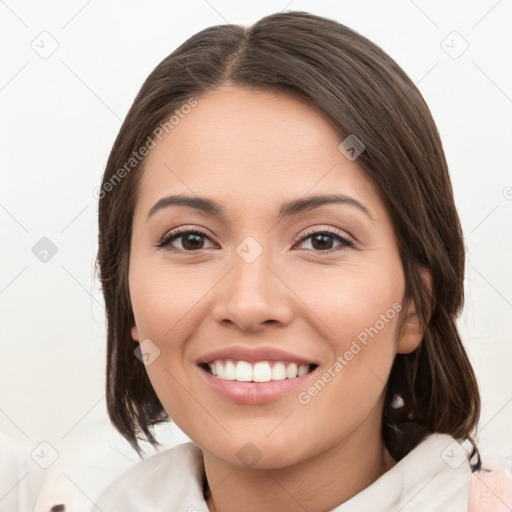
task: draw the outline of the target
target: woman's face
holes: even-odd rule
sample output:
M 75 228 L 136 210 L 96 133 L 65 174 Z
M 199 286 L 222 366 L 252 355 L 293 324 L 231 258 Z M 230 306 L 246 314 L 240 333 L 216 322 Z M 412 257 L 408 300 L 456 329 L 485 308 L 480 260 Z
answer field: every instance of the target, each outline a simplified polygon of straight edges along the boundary
M 283 467 L 344 446 L 368 446 L 368 436 L 380 436 L 384 388 L 396 353 L 413 351 L 420 339 L 405 330 L 402 339 L 395 335 L 404 292 L 405 279 L 392 224 L 375 188 L 361 169 L 337 148 L 342 141 L 316 111 L 293 97 L 231 86 L 222 88 L 197 98 L 198 103 L 147 155 L 134 215 L 129 274 L 129 285 L 135 320 L 131 336 L 141 343 L 151 384 L 172 420 L 208 454 L 230 464 Z M 314 196 L 331 197 L 346 197 L 341 202 L 313 200 Z M 185 196 L 191 204 L 173 204 L 172 196 Z

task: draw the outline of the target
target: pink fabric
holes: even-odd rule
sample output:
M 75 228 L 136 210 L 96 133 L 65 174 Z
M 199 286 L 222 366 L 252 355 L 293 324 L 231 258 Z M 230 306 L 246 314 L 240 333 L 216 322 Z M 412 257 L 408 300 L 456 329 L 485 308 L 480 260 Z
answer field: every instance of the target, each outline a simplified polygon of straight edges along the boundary
M 512 478 L 504 465 L 493 469 L 482 469 L 481 471 L 473 473 L 471 477 L 470 495 L 468 512 L 508 512 L 512 511 Z

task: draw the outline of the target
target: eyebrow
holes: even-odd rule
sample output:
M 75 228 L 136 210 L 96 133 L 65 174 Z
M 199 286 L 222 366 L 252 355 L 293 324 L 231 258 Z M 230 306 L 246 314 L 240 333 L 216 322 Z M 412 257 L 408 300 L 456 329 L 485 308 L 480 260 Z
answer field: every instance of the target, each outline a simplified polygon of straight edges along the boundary
M 329 204 L 345 204 L 356 208 L 366 214 L 374 223 L 374 220 L 369 211 L 364 205 L 355 199 L 349 196 L 341 194 L 330 194 L 328 195 L 316 195 L 289 201 L 281 205 L 278 217 L 279 219 L 296 215 L 303 212 L 310 211 L 321 206 Z M 157 201 L 149 211 L 148 218 L 155 214 L 158 211 L 171 206 L 186 206 L 220 218 L 225 218 L 225 211 L 219 204 L 210 199 L 196 196 L 196 197 L 181 195 L 170 195 Z

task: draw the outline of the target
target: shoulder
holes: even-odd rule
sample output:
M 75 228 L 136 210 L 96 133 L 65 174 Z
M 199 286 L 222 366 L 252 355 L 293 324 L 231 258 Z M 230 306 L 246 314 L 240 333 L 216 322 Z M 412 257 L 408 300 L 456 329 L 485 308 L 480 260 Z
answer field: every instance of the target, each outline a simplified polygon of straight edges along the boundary
M 512 477 L 503 462 L 485 463 L 480 471 L 472 473 L 471 477 L 469 507 L 468 512 L 495 512 L 512 510 Z
M 193 443 L 185 443 L 151 456 L 138 463 L 123 474 L 104 490 L 91 509 L 91 512 L 106 512 L 122 510 L 126 512 L 157 510 L 164 506 L 175 505 L 185 497 L 189 499 L 202 497 L 202 492 L 200 480 L 203 468 L 202 453 L 199 447 Z

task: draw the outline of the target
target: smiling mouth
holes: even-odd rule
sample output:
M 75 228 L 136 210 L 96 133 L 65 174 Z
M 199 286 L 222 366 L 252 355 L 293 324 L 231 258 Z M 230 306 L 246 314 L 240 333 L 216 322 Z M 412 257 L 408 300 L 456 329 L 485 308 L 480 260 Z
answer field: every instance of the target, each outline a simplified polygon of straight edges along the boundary
M 219 379 L 224 380 L 242 382 L 253 382 L 260 383 L 274 381 L 282 381 L 288 379 L 295 379 L 313 371 L 319 365 L 313 364 L 302 364 L 298 365 L 297 363 L 280 361 L 267 361 L 249 362 L 241 360 L 219 360 L 221 359 L 207 363 L 199 364 L 203 369 Z

